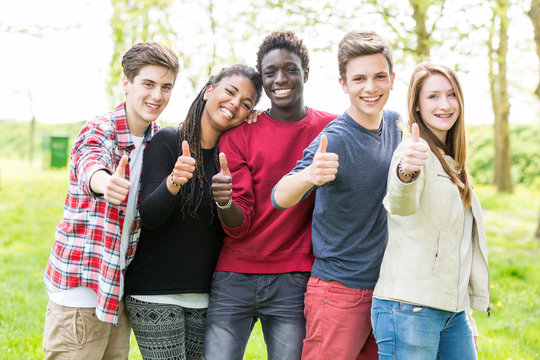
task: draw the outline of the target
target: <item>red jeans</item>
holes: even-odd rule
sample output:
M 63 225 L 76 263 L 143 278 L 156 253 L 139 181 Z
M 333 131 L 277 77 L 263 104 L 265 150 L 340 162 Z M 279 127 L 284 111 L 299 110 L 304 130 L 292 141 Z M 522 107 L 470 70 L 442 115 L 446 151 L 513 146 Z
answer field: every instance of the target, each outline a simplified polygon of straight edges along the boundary
M 373 290 L 351 289 L 336 281 L 328 282 L 317 278 L 311 277 L 308 284 L 305 296 L 306 338 L 304 342 L 302 360 L 342 360 L 378 359 L 376 343 L 372 333 L 371 320 L 371 306 Z

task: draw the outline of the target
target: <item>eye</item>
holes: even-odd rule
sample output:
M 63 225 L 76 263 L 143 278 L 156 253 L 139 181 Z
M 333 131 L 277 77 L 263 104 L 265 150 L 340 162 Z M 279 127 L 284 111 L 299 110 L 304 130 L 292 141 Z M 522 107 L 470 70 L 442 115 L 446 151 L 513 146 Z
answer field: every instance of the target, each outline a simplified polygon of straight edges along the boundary
M 264 74 L 265 76 L 270 77 L 274 75 L 275 71 L 267 70 L 269 71 L 265 71 Z
M 242 104 L 245 108 L 245 109 L 249 111 L 250 109 L 251 111 L 251 105 L 249 103 L 245 102 L 242 103 Z
M 225 93 L 226 91 L 229 95 L 233 95 L 233 94 L 232 90 L 231 90 L 227 88 L 225 88 Z
M 292 73 L 296 73 L 300 70 L 299 69 L 295 67 L 291 67 L 287 69 L 288 72 Z
M 453 92 L 452 92 L 447 96 L 452 97 L 456 97 L 456 94 Z
M 365 78 L 360 76 L 359 77 L 355 77 L 351 80 L 353 81 L 356 82 L 360 82 L 364 80 L 365 80 Z
M 387 78 L 386 74 L 380 74 L 376 76 L 377 79 L 381 79 L 382 80 L 387 79 Z
M 172 86 L 170 85 L 166 85 L 162 87 L 163 90 L 168 92 L 172 90 Z
M 143 84 L 145 85 L 144 86 L 149 88 L 153 87 L 153 83 L 149 83 L 147 82 Z
M 432 94 L 428 96 L 428 99 L 436 99 L 437 97 L 437 95 L 433 94 Z

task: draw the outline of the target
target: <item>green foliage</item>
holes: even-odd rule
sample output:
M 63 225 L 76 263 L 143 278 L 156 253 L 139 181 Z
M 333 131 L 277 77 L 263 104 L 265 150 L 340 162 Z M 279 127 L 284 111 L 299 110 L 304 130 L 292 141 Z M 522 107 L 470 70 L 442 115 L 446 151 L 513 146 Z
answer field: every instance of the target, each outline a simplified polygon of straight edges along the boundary
M 540 125 L 535 123 L 530 124 L 516 124 L 510 126 L 510 141 L 512 152 L 512 164 L 511 169 L 513 184 L 530 186 L 539 189 L 540 185 Z M 469 167 L 474 184 L 493 184 L 494 161 L 493 125 L 476 125 L 468 127 L 469 159 Z

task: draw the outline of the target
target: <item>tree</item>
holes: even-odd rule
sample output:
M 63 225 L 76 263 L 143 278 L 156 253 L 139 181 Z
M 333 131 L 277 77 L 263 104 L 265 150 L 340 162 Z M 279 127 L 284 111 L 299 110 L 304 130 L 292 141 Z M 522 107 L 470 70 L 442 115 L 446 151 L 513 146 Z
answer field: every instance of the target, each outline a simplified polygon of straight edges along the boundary
M 527 13 L 533 25 L 535 37 L 534 38 L 536 45 L 536 49 L 537 55 L 539 62 L 539 75 L 540 73 L 540 0 L 532 0 L 530 9 Z M 539 214 L 537 229 L 535 234 L 536 238 L 540 239 L 540 216 Z M 536 96 L 540 99 L 540 75 L 539 78 L 539 82 L 537 87 L 535 91 Z
M 530 9 L 527 13 L 533 25 L 534 31 L 534 38 L 536 45 L 536 49 L 537 55 L 539 62 L 540 62 L 540 0 L 532 0 Z M 536 96 L 540 99 L 540 78 L 538 85 L 535 91 Z M 540 63 L 539 64 L 539 75 L 540 73 Z
M 109 79 L 107 85 L 107 91 L 111 96 L 114 105 L 121 97 L 120 79 L 122 74 L 121 59 L 123 55 L 133 44 L 138 42 L 155 41 L 170 46 L 172 42 L 173 31 L 169 22 L 169 15 L 171 6 L 174 0 L 112 0 L 113 12 L 110 23 L 112 28 L 112 33 L 114 44 L 113 54 L 110 63 Z
M 366 0 L 366 2 L 374 7 L 376 13 L 380 15 L 388 27 L 390 27 L 397 37 L 392 46 L 412 55 L 416 61 L 420 61 L 429 57 L 432 46 L 435 42 L 432 36 L 436 30 L 437 24 L 437 20 L 442 16 L 446 0 L 435 0 L 431 1 L 417 0 L 408 0 L 408 9 L 399 9 L 400 4 L 392 3 L 388 4 L 386 1 L 374 0 Z M 410 18 L 405 18 L 399 13 L 404 10 L 411 12 Z M 433 16 L 428 16 L 428 12 L 436 9 L 437 13 Z M 411 17 L 414 22 L 413 28 L 408 24 Z
M 488 48 L 489 74 L 490 89 L 494 116 L 494 137 L 495 149 L 494 182 L 498 192 L 509 192 L 513 191 L 510 168 L 511 164 L 509 124 L 510 105 L 508 95 L 507 68 L 508 36 L 508 25 L 509 21 L 508 16 L 509 5 L 508 0 L 496 0 L 492 6 L 492 16 L 487 44 Z

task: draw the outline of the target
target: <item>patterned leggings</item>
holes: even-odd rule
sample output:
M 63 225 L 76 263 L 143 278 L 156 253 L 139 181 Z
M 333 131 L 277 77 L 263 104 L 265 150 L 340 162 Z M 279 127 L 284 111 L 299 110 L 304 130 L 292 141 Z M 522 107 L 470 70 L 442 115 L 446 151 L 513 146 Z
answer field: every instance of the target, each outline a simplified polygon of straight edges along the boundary
M 176 305 L 151 303 L 138 300 L 130 296 L 126 296 L 125 302 L 129 320 L 134 331 L 139 348 L 144 360 L 176 359 L 181 360 L 199 360 L 204 359 L 204 337 L 205 333 L 206 309 L 194 309 L 186 308 Z

